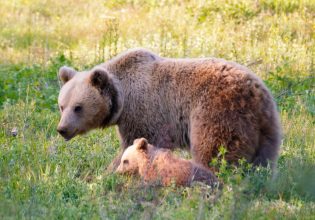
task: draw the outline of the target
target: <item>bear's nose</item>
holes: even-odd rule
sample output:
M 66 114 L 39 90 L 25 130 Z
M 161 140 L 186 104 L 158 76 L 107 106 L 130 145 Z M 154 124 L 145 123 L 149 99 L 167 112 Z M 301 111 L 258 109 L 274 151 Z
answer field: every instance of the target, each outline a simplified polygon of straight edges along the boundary
M 66 136 L 67 134 L 67 129 L 63 127 L 61 128 L 57 128 L 58 133 L 63 136 Z

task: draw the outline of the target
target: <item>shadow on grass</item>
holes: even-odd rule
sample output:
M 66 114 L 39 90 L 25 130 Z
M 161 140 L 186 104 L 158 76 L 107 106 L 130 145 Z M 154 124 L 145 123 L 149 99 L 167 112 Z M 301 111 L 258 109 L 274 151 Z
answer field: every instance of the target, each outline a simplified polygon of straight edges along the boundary
M 297 157 L 286 160 L 280 160 L 277 171 L 272 175 L 271 169 L 261 168 L 257 168 L 253 171 L 250 171 L 241 184 L 246 186 L 242 192 L 250 199 L 252 199 L 260 197 L 264 197 L 269 200 L 276 200 L 280 199 L 284 201 L 301 200 L 306 202 L 315 201 L 315 189 L 314 185 L 315 181 L 315 164 L 310 158 L 306 156 L 305 158 L 301 158 Z

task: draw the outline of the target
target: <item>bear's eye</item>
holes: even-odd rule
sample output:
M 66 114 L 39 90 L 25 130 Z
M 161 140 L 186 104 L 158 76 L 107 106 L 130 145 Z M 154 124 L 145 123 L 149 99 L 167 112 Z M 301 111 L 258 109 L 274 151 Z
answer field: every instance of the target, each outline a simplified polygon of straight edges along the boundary
M 74 108 L 74 112 L 77 113 L 78 113 L 82 111 L 82 107 L 81 106 L 77 106 Z
M 63 108 L 65 107 L 61 106 L 60 107 L 61 112 L 65 109 Z
M 129 164 L 129 161 L 128 160 L 124 160 L 123 163 L 124 164 Z

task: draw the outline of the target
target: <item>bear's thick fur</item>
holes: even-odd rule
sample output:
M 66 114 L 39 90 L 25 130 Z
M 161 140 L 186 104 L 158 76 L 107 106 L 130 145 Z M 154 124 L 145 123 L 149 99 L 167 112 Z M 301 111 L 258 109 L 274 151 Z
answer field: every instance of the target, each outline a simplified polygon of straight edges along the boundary
M 156 148 L 148 143 L 148 142 L 145 138 L 141 138 L 135 140 L 132 146 L 128 147 L 124 152 L 116 172 L 124 174 L 124 173 L 139 174 L 146 183 L 162 184 L 164 186 L 168 186 L 174 183 L 178 185 L 186 186 L 195 181 L 203 182 L 208 185 L 213 186 L 219 186 L 219 183 L 216 177 L 210 170 L 203 167 L 188 160 L 185 160 L 174 156 L 170 150 Z
M 273 98 L 263 82 L 247 68 L 236 63 L 214 58 L 192 59 L 174 59 L 160 57 L 144 49 L 135 49 L 124 53 L 88 71 L 79 72 L 67 67 L 61 67 L 59 76 L 64 83 L 59 96 L 59 104 L 62 116 L 58 128 L 59 133 L 67 139 L 97 127 L 105 127 L 116 124 L 121 141 L 122 150 L 114 162 L 113 167 L 117 167 L 124 149 L 133 143 L 134 138 L 145 137 L 153 146 L 171 148 L 178 147 L 189 147 L 194 161 L 207 167 L 211 159 L 217 156 L 220 146 L 226 147 L 227 151 L 225 158 L 230 163 L 237 164 L 239 159 L 243 158 L 252 164 L 266 166 L 269 162 L 274 166 L 278 156 L 281 134 L 279 118 Z

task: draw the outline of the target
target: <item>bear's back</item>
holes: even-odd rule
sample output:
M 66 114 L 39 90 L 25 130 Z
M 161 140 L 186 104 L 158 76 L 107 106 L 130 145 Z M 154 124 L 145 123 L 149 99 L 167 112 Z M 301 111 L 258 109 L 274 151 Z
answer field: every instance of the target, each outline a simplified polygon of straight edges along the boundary
M 156 180 L 161 181 L 163 185 L 169 185 L 174 181 L 175 181 L 177 185 L 188 185 L 190 182 L 190 178 L 192 170 L 192 165 L 190 161 L 179 158 L 172 154 L 173 153 L 169 150 L 157 150 L 151 165 L 151 169 L 149 169 L 150 175 L 152 179 L 152 180 Z
M 189 185 L 195 181 L 203 182 L 209 185 L 214 186 L 215 183 L 218 183 L 216 176 L 208 169 L 201 166 L 189 160 L 182 159 L 174 155 L 170 150 L 166 150 L 162 149 L 163 150 L 156 150 L 153 156 L 153 160 L 149 170 L 148 170 L 146 178 L 147 181 L 153 182 L 157 181 L 162 183 L 164 185 L 169 185 L 175 183 L 178 185 Z

